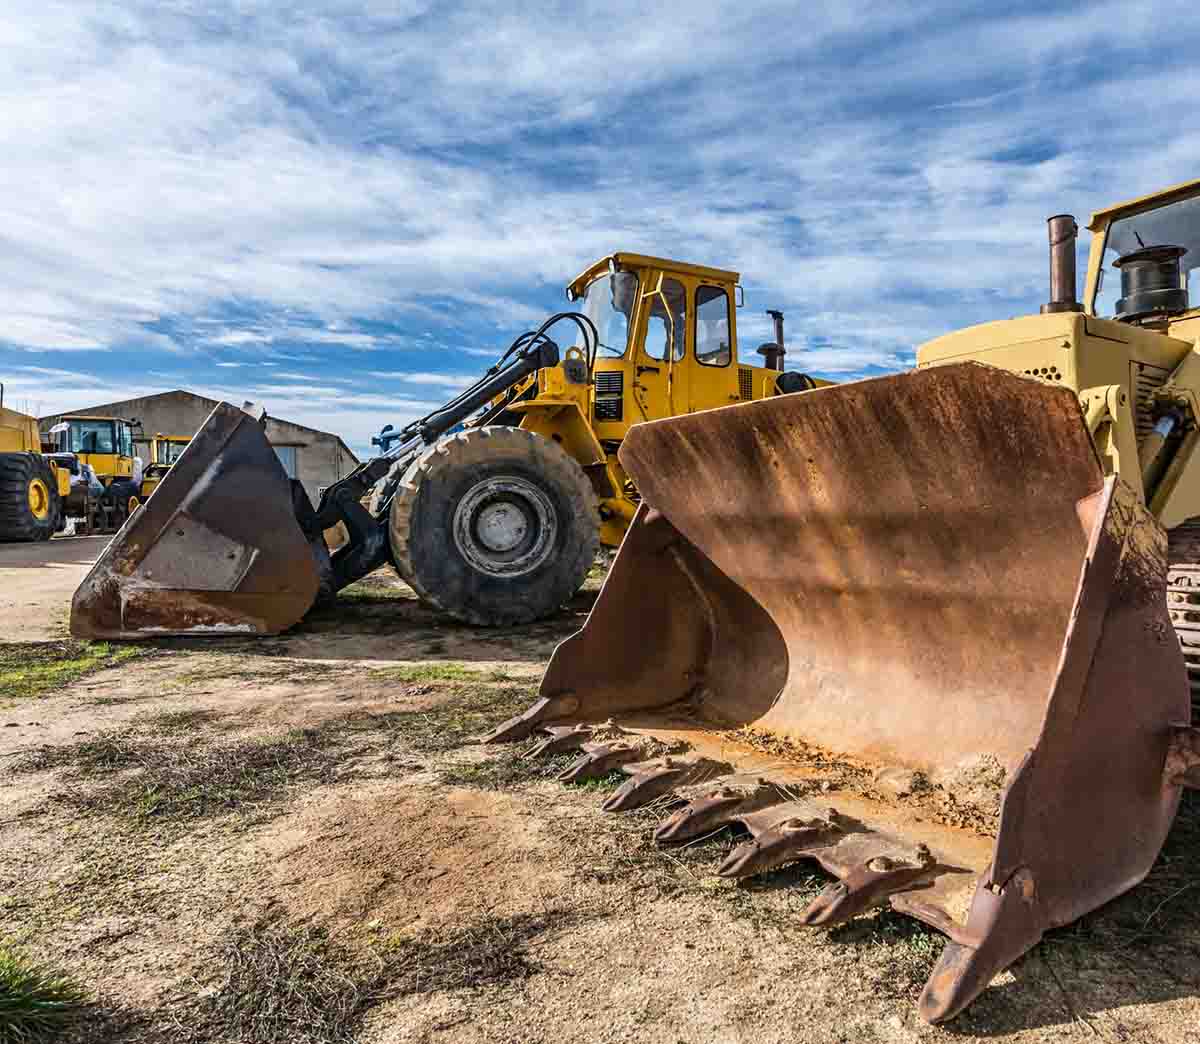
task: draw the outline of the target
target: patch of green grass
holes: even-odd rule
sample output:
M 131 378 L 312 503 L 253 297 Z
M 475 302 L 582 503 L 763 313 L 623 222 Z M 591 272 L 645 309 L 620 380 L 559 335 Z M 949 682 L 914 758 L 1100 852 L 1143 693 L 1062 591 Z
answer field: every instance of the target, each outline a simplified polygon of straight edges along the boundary
M 153 650 L 143 646 L 69 639 L 60 641 L 0 644 L 0 699 L 40 697 L 59 691 L 71 683 L 91 673 L 149 654 Z
M 35 963 L 10 944 L 0 942 L 0 1044 L 37 1044 L 55 1039 L 70 1027 L 78 1024 L 85 1014 L 88 1001 L 85 991 L 66 976 Z

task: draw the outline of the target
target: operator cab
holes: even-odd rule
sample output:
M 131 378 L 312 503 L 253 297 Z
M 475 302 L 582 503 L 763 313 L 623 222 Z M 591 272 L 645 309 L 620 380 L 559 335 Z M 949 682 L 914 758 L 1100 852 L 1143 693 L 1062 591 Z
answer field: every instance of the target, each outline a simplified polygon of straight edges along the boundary
M 751 365 L 738 359 L 736 311 L 743 301 L 738 272 L 622 251 L 597 261 L 568 285 L 567 295 L 596 328 L 598 344 L 593 365 L 593 413 L 597 434 L 602 441 L 619 441 L 633 423 L 724 406 L 821 384 L 797 373 L 786 389 L 779 383 L 783 367 L 782 314 L 776 324 L 777 341 L 760 349 L 767 365 Z

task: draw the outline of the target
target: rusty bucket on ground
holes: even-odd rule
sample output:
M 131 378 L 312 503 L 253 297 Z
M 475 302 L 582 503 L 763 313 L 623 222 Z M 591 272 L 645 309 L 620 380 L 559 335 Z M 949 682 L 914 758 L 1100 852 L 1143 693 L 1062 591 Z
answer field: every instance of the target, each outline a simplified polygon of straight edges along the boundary
M 90 638 L 132 638 L 141 636 L 222 633 L 275 634 L 299 622 L 317 598 L 329 557 L 321 542 L 306 535 L 297 519 L 313 511 L 302 489 L 290 480 L 264 433 L 261 415 L 222 403 L 217 406 L 147 500 L 114 537 L 77 590 L 72 603 L 70 626 L 73 635 Z
M 950 940 L 921 997 L 921 1013 L 932 1022 L 953 1018 L 1048 929 L 1071 921 L 1136 884 L 1150 870 L 1176 812 L 1181 785 L 1198 764 L 1184 663 L 1165 605 L 1165 534 L 1121 480 L 1105 477 L 1071 391 L 974 363 L 934 368 L 641 425 L 631 432 L 619 455 L 645 498 L 584 628 L 558 647 L 544 676 L 539 702 L 488 739 L 538 738 L 533 754 L 581 750 L 564 779 L 601 775 L 619 766 L 630 778 L 605 804 L 612 810 L 677 799 L 655 836 L 668 843 L 739 823 L 750 833 L 717 872 L 741 878 L 802 858 L 815 859 L 838 879 L 801 915 L 806 924 L 833 925 L 884 902 L 943 931 Z

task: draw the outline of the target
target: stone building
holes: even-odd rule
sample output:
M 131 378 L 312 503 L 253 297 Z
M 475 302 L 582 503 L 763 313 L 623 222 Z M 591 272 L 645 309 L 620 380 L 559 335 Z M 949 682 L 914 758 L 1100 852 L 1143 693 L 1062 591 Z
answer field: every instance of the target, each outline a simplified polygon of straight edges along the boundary
M 266 434 L 289 475 L 300 480 L 314 504 L 318 501 L 320 489 L 349 474 L 360 463 L 339 436 L 268 415 Z M 218 401 L 182 389 L 148 396 L 71 410 L 71 415 L 120 417 L 140 422 L 141 427 L 135 438 L 135 451 L 144 461 L 148 461 L 150 439 L 157 433 L 172 435 L 191 435 L 199 428 Z M 44 433 L 63 416 L 53 415 L 38 419 Z

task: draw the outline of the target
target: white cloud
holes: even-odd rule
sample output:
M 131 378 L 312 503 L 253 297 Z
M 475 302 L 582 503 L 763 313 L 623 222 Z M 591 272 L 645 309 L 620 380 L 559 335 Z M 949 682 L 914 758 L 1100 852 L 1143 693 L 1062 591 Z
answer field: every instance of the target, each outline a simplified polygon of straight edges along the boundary
M 771 335 L 762 308 L 786 309 L 792 363 L 834 374 L 907 364 L 913 344 L 959 325 L 1034 308 L 1045 289 L 1044 215 L 1097 206 L 1197 174 L 1200 137 L 1164 100 L 1193 97 L 1200 85 L 1189 51 L 1200 15 L 1192 4 L 1098 5 L 1085 10 L 975 13 L 935 0 L 867 9 L 819 4 L 803 12 L 784 2 L 714 2 L 655 18 L 631 0 L 574 3 L 552 16 L 509 4 L 440 5 L 339 0 L 213 0 L 199 17 L 187 7 L 139 0 L 92 6 L 49 0 L 0 20 L 0 143 L 6 158 L 0 169 L 0 363 L 31 353 L 118 347 L 254 374 L 251 367 L 298 363 L 276 387 L 326 387 L 351 378 L 322 376 L 354 351 L 415 385 L 461 387 L 476 375 L 436 375 L 437 351 L 495 359 L 512 335 L 562 303 L 561 286 L 593 259 L 618 248 L 679 257 L 742 270 L 750 306 L 738 315 L 744 353 Z M 370 407 L 335 396 L 294 405 L 351 423 L 369 407 L 390 420 L 388 397 Z M 42 375 L 48 397 L 80 382 Z
M 482 374 L 447 374 L 424 372 L 385 371 L 370 371 L 368 375 L 378 378 L 400 380 L 411 384 L 432 385 L 459 388 L 467 387 L 477 382 Z

